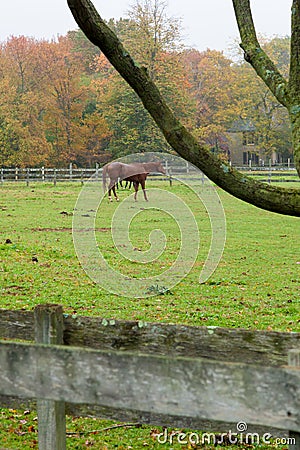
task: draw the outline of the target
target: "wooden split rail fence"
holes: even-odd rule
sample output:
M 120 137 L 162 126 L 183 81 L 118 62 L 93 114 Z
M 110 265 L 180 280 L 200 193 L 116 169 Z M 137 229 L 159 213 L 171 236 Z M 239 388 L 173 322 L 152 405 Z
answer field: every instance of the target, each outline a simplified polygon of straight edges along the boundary
M 37 408 L 39 450 L 64 450 L 66 446 L 65 413 L 76 416 L 90 416 L 171 427 L 183 427 L 194 430 L 221 432 L 236 431 L 238 423 L 248 424 L 247 433 L 265 434 L 282 437 L 291 449 L 300 449 L 300 333 L 286 333 L 162 324 L 65 315 L 60 305 L 38 305 L 34 311 L 0 310 L 0 406 L 11 408 Z

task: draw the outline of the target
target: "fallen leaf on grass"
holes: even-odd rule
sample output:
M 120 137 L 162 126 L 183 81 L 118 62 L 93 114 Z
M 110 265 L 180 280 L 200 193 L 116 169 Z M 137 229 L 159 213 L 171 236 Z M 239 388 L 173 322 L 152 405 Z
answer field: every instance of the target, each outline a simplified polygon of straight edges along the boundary
M 153 440 L 157 440 L 157 438 L 160 434 L 161 435 L 162 432 L 160 430 L 156 429 L 152 429 L 150 432 L 150 436 Z

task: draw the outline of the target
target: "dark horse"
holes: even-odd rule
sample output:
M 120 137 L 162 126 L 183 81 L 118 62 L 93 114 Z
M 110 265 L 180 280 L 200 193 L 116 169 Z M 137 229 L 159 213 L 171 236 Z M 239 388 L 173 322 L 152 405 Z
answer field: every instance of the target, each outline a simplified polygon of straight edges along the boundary
M 158 162 L 136 163 L 127 164 L 119 162 L 114 162 L 110 163 L 103 167 L 102 177 L 103 181 L 103 186 L 104 192 L 106 189 L 106 180 L 108 176 L 110 180 L 108 187 L 108 197 L 111 202 L 112 201 L 111 192 L 112 189 L 115 198 L 118 202 L 119 199 L 116 193 L 116 189 L 115 188 L 118 180 L 123 180 L 128 181 L 133 183 L 135 191 L 134 198 L 136 202 L 137 198 L 137 195 L 139 184 L 141 185 L 144 195 L 145 200 L 148 201 L 145 189 L 145 184 L 147 176 L 152 172 L 159 172 L 164 174 L 166 173 L 161 162 L 157 161 Z
M 132 185 L 132 182 L 131 181 L 121 180 L 117 183 L 117 185 L 116 186 L 118 190 L 119 186 L 119 184 L 121 188 L 128 189 L 126 188 L 131 189 Z M 123 187 L 123 181 L 124 181 L 125 181 L 125 185 Z

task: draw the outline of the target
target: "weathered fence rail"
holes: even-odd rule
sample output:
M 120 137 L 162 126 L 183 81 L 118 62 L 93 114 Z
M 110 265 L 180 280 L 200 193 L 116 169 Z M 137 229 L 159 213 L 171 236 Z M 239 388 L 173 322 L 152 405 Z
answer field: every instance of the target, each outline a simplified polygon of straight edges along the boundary
M 125 421 L 129 420 L 166 426 L 176 426 L 207 431 L 236 431 L 236 424 L 242 420 L 248 424 L 248 432 L 270 433 L 276 436 L 286 436 L 290 432 L 290 448 L 300 449 L 300 366 L 300 333 L 285 333 L 228 329 L 213 327 L 196 327 L 104 319 L 63 315 L 62 308 L 56 305 L 39 305 L 34 312 L 24 311 L 0 310 L 0 355 L 0 404 L 4 407 L 28 406 L 36 397 L 39 421 L 39 444 L 41 449 L 63 449 L 65 440 L 64 420 L 65 408 L 68 414 L 91 415 Z M 19 343 L 6 341 L 6 339 L 19 339 L 36 342 Z

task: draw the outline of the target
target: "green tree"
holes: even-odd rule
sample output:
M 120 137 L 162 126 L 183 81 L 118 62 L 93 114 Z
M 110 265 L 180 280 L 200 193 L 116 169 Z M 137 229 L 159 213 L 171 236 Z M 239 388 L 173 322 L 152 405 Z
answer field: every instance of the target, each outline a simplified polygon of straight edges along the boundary
M 96 57 L 100 54 L 99 48 L 93 45 L 86 37 L 81 30 L 72 30 L 67 33 L 67 38 L 72 44 L 71 52 L 76 54 L 80 62 L 80 66 L 84 68 L 85 73 L 88 75 L 94 75 L 94 64 Z
M 158 60 L 159 55 L 165 52 L 177 52 L 181 47 L 181 23 L 179 18 L 169 18 L 166 11 L 167 7 L 167 3 L 161 0 L 136 0 L 129 12 L 129 17 L 132 23 L 131 32 L 127 40 L 125 36 L 124 42 L 131 52 L 134 52 L 140 64 L 146 67 L 149 75 L 154 81 L 156 78 L 156 73 L 158 69 Z
M 236 96 L 236 103 L 235 112 L 236 116 L 250 120 L 256 127 L 258 139 L 256 147 L 260 149 L 260 154 L 268 160 L 275 151 L 279 157 L 289 158 L 292 156 L 291 151 L 292 147 L 291 140 L 291 133 L 287 111 L 278 101 L 256 73 L 252 69 L 247 62 L 242 61 L 234 65 L 236 74 L 234 84 L 230 83 Z M 288 73 L 289 67 L 289 38 L 276 38 L 269 40 L 262 38 L 264 50 L 270 54 L 283 73 Z
M 249 0 L 233 0 L 233 4 L 242 42 L 240 45 L 244 52 L 245 59 L 254 68 L 256 72 L 280 104 L 284 106 L 287 110 L 291 124 L 294 159 L 297 170 L 300 176 L 300 73 L 300 4 L 299 0 L 293 0 L 292 5 L 290 65 L 287 79 L 284 73 L 280 70 L 280 66 L 273 61 L 262 48 L 258 40 L 254 24 Z
M 165 4 L 158 1 L 145 1 L 136 3 L 132 8 L 129 14 L 129 19 L 123 19 L 119 22 L 109 21 L 113 29 L 120 35 L 127 44 L 129 48 L 136 52 L 136 62 L 146 68 L 151 78 L 156 80 L 162 91 L 178 115 L 187 124 L 191 127 L 191 118 L 194 114 L 189 114 L 193 107 L 191 99 L 188 93 L 188 80 L 179 50 L 179 26 L 176 19 L 168 20 L 165 11 Z M 98 109 L 102 111 L 109 125 L 112 135 L 109 147 L 110 154 L 114 157 L 129 153 L 162 150 L 170 150 L 170 146 L 166 142 L 162 134 L 153 120 L 143 108 L 138 97 L 111 67 L 102 55 L 98 59 L 98 68 L 99 78 L 95 82 L 98 86 Z

